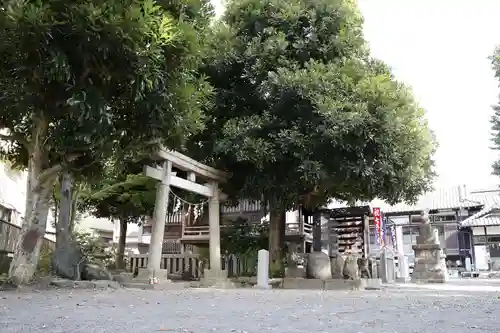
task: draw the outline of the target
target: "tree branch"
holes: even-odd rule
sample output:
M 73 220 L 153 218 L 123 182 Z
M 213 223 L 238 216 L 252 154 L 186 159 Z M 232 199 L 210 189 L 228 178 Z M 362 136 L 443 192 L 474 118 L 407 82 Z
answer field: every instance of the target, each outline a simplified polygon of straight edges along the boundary
M 37 182 L 38 186 L 45 183 L 49 178 L 59 173 L 64 170 L 68 163 L 75 161 L 75 160 L 82 155 L 78 154 L 70 154 L 65 161 L 64 161 L 46 169 L 42 170 L 37 179 Z

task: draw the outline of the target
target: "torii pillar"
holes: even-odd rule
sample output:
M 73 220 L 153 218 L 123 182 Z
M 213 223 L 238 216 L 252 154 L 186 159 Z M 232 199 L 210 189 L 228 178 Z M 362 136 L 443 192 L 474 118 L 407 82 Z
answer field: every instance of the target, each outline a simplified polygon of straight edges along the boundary
M 221 265 L 220 235 L 220 195 L 217 181 L 212 183 L 213 192 L 213 196 L 209 200 L 209 244 L 210 266 L 210 271 L 216 276 L 222 274 Z
M 156 192 L 155 207 L 154 211 L 151 237 L 148 254 L 148 262 L 147 266 L 148 272 L 148 276 L 151 280 L 156 277 L 161 278 L 166 278 L 167 271 L 162 274 L 161 265 L 161 261 L 164 238 L 165 226 L 168 206 L 170 185 L 170 176 L 172 165 L 171 161 L 165 161 L 162 167 L 160 177 L 156 178 L 159 181 L 157 185 Z

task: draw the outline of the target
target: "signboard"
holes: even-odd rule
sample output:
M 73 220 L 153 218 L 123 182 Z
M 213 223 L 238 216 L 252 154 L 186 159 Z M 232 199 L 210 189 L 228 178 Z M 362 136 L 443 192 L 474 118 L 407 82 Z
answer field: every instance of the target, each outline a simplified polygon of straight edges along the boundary
M 375 227 L 376 235 L 376 240 L 377 244 L 382 245 L 380 236 L 381 234 L 381 213 L 380 208 L 376 208 L 378 207 L 372 209 L 373 216 L 373 219 Z
M 390 231 L 391 235 L 392 245 L 394 249 L 398 249 L 397 239 L 396 234 L 396 226 L 394 222 L 392 222 L 390 228 L 391 228 Z

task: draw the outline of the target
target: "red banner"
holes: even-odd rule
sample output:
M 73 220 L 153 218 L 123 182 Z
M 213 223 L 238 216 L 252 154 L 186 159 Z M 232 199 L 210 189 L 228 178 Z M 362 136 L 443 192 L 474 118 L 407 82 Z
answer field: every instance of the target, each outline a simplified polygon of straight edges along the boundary
M 376 231 L 376 238 L 377 244 L 380 244 L 381 226 L 381 213 L 380 208 L 373 208 L 373 220 L 375 225 Z

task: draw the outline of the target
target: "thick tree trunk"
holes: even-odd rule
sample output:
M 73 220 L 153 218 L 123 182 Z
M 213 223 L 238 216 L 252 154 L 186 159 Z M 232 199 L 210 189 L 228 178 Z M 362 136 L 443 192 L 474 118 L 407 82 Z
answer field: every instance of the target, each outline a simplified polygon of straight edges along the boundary
M 313 251 L 316 252 L 322 251 L 322 231 L 321 220 L 321 216 L 320 212 L 316 211 L 313 215 L 312 219 L 313 221 L 313 226 L 312 224 L 313 232 Z
M 25 214 L 20 236 L 18 240 L 9 271 L 9 278 L 12 283 L 17 284 L 27 284 L 33 277 L 37 267 L 42 243 L 46 228 L 48 214 L 50 207 L 50 199 L 57 174 L 57 169 L 43 169 L 43 162 L 45 159 L 43 146 L 45 141 L 48 126 L 48 122 L 41 118 L 36 120 L 37 125 L 33 132 L 29 154 L 27 186 Z
M 280 264 L 283 258 L 284 239 L 286 219 L 286 211 L 283 209 L 278 209 L 271 207 L 270 214 L 269 239 L 269 243 L 270 265 L 276 267 Z
M 60 182 L 60 191 L 59 212 L 59 216 L 56 227 L 56 246 L 59 248 L 63 246 L 69 242 L 71 238 L 71 230 L 70 226 L 71 222 L 73 194 L 73 179 L 71 174 L 67 172 L 62 174 Z
M 127 228 L 128 224 L 126 219 L 124 218 L 120 218 L 120 234 L 119 238 L 117 254 L 116 263 L 118 269 L 123 269 L 125 268 L 124 255 L 126 243 Z
M 30 187 L 30 191 L 27 194 L 25 217 L 22 227 L 20 237 L 17 244 L 12 262 L 9 271 L 9 278 L 15 284 L 25 284 L 30 282 L 34 275 L 37 267 L 42 243 L 46 229 L 48 214 L 50 207 L 50 197 L 54 181 L 52 178 L 52 182 L 46 182 L 35 187 Z M 29 181 L 33 180 L 32 176 L 28 175 Z M 29 171 L 33 172 L 33 169 Z

